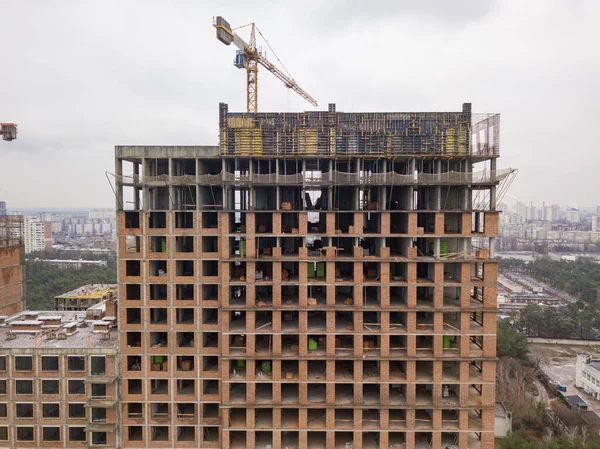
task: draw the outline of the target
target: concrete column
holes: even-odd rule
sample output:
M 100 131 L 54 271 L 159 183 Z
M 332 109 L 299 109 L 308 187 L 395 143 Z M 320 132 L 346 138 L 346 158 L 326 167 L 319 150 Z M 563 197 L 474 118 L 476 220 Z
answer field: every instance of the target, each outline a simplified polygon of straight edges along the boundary
M 384 185 L 380 187 L 381 195 L 381 205 L 380 203 L 381 210 L 387 210 L 388 201 L 387 198 L 387 185 L 384 184 Z M 382 169 L 383 173 L 387 173 L 388 169 L 388 163 L 387 159 L 384 159 L 382 165 Z
M 495 258 L 496 256 L 496 240 L 498 240 L 494 237 L 490 237 L 492 238 L 489 238 L 489 257 L 491 258 Z
M 490 210 L 494 211 L 495 209 L 496 211 L 496 187 L 494 184 L 490 189 Z M 491 159 L 490 162 L 490 170 L 492 175 L 495 174 L 496 170 L 496 159 Z
M 125 209 L 125 205 L 123 195 L 123 190 L 121 178 L 122 176 L 122 159 L 115 159 L 115 180 L 116 202 L 116 206 L 117 210 L 121 209 Z

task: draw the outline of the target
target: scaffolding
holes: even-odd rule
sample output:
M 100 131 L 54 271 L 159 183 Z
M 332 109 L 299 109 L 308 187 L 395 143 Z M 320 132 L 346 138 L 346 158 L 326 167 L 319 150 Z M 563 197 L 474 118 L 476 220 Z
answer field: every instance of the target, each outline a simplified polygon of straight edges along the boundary
M 459 112 L 376 113 L 351 113 L 335 112 L 335 105 L 330 105 L 330 111 L 291 113 L 229 113 L 227 104 L 220 103 L 220 150 L 222 155 L 248 156 L 273 155 L 303 155 L 342 156 L 363 155 L 392 157 L 403 155 L 444 155 L 455 156 L 472 155 L 499 156 L 499 114 L 471 114 L 471 104 L 463 103 L 463 110 Z
M 0 215 L 0 248 L 17 247 L 23 245 L 23 216 L 19 215 Z

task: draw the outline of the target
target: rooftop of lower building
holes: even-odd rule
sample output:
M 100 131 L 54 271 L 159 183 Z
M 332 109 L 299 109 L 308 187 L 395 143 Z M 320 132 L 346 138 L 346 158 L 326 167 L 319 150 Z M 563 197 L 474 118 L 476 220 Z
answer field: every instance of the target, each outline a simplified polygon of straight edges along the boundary
M 112 348 L 116 349 L 118 344 L 115 323 L 116 317 L 104 316 L 104 308 L 97 305 L 85 311 L 24 311 L 8 317 L 0 317 L 0 352 L 4 349 L 70 349 Z

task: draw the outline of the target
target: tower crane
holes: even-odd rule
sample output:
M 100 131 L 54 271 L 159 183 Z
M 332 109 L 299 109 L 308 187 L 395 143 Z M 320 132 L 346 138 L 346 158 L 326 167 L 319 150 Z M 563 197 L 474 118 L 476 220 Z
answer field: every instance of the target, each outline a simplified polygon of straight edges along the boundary
M 4 140 L 11 141 L 17 138 L 17 125 L 13 123 L 0 123 L 0 135 L 2 135 L 2 139 Z
M 241 37 L 232 30 L 230 25 L 223 17 L 219 16 L 214 20 L 213 26 L 216 28 L 216 38 L 227 46 L 233 42 L 239 49 L 234 60 L 234 65 L 239 69 L 245 68 L 247 75 L 247 112 L 252 113 L 258 112 L 258 65 L 260 64 L 283 82 L 286 87 L 293 90 L 315 107 L 318 106 L 317 101 L 301 88 L 298 85 L 294 79 L 277 68 L 274 64 L 267 60 L 260 50 L 256 48 L 255 23 L 250 23 L 251 29 L 250 42 L 246 43 Z

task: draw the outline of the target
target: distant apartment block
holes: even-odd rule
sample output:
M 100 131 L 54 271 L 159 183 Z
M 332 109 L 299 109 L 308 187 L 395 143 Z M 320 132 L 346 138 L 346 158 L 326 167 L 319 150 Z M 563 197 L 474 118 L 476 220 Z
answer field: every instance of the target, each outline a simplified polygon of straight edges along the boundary
M 25 252 L 26 254 L 39 251 L 52 251 L 52 223 L 42 221 L 37 217 L 26 217 L 24 219 L 23 236 L 25 247 Z

